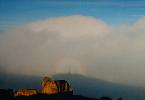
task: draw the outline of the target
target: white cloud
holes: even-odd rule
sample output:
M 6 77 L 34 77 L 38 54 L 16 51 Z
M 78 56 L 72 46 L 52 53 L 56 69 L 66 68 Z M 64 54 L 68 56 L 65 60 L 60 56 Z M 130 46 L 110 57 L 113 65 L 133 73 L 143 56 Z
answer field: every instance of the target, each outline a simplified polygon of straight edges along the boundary
M 130 26 L 125 25 L 121 25 L 116 27 L 111 27 L 113 26 L 107 24 L 101 20 L 88 16 L 74 15 L 76 16 L 68 16 L 52 18 L 31 23 L 23 27 L 19 28 L 12 32 L 8 32 L 4 34 L 0 34 L 0 63 L 7 66 L 5 69 L 9 72 L 23 74 L 42 75 L 47 74 L 49 75 L 61 72 L 66 72 L 70 71 L 73 73 L 78 73 L 86 75 L 92 76 L 106 80 L 124 83 L 135 85 L 140 85 L 144 86 L 145 80 L 144 78 L 145 74 L 145 66 L 144 68 L 145 62 L 144 63 L 145 55 L 145 44 L 144 46 L 145 38 L 145 19 L 143 18 L 140 19 L 132 25 Z
M 61 34 L 61 36 L 68 38 L 87 36 L 92 36 L 92 37 L 97 35 L 101 35 L 100 33 L 102 33 L 107 32 L 109 28 L 110 27 L 103 22 L 103 21 L 95 19 L 96 18 L 91 17 L 87 17 L 76 15 L 75 16 L 63 17 L 56 18 L 52 18 L 47 20 L 35 22 L 29 25 L 30 30 L 34 31 L 35 32 L 55 32 Z M 101 34 L 103 35 L 105 34 Z

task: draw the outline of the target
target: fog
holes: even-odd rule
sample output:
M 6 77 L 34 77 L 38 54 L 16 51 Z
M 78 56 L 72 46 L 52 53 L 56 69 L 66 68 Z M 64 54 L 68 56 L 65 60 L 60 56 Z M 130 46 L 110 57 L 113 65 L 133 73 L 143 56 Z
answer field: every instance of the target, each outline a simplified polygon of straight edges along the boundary
M 5 72 L 9 73 L 29 75 L 40 76 L 46 75 L 50 76 L 59 73 L 73 73 L 80 74 L 97 78 L 109 81 L 126 84 L 130 85 L 141 86 L 145 87 L 145 60 L 144 62 L 145 56 L 145 18 L 138 19 L 135 23 L 129 24 L 124 24 L 116 26 L 112 26 L 108 24 L 102 20 L 89 16 L 74 15 L 72 16 L 66 16 L 51 18 L 40 20 L 24 25 L 14 30 L 10 30 L 1 34 L 0 35 L 0 73 Z

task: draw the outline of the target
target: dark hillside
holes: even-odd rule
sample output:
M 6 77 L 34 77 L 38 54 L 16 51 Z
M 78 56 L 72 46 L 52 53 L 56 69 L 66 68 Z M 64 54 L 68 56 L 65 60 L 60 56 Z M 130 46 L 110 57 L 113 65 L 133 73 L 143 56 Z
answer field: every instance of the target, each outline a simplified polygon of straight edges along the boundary
M 4 97 L 0 96 L 0 100 L 113 100 L 111 98 L 107 97 L 102 97 L 97 99 L 93 98 L 84 97 L 79 95 L 75 95 L 61 94 L 50 95 L 46 95 L 38 94 L 39 95 L 24 97 L 20 97 L 6 96 L 2 96 Z
M 98 79 L 77 74 L 71 74 L 67 73 L 69 74 L 58 74 L 53 76 L 54 79 L 64 79 L 66 80 L 71 84 L 74 91 L 74 94 L 77 94 L 89 97 L 97 98 L 98 97 L 106 96 L 110 97 L 115 100 L 117 100 L 118 97 L 123 97 L 123 100 L 145 100 L 145 89 L 140 87 L 136 87 L 124 85 L 116 83 L 114 83 Z

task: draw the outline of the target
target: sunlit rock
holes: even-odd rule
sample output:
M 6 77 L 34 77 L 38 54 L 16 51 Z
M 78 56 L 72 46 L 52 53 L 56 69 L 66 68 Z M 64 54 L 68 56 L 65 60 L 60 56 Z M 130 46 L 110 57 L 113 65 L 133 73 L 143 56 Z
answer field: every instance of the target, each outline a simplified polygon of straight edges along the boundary
M 67 81 L 63 80 L 53 80 L 47 77 L 44 77 L 44 78 L 41 84 L 42 87 L 41 92 L 43 94 L 54 94 L 65 93 L 72 94 L 73 92 L 72 88 L 70 86 Z
M 21 90 L 17 90 L 14 92 L 14 96 L 29 96 L 36 95 L 37 94 L 37 90 L 33 89 L 19 89 Z

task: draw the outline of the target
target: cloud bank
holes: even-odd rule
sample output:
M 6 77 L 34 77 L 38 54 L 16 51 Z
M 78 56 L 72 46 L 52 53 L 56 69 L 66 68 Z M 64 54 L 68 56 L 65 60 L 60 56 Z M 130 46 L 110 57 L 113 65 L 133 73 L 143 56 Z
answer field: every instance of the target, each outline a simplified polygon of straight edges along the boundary
M 64 73 L 68 72 L 81 74 L 98 78 L 115 82 L 123 83 L 132 85 L 143 86 L 145 87 L 145 78 L 144 80 L 145 72 L 145 60 L 144 62 L 145 56 L 145 18 L 140 19 L 131 25 L 122 25 L 115 27 L 112 26 L 99 19 L 93 17 L 87 16 L 76 15 L 72 16 L 65 16 L 61 17 L 51 18 L 30 23 L 22 27 L 12 31 L 6 32 L 0 35 L 0 64 L 5 67 L 0 68 L 10 73 L 22 74 L 35 75 L 52 75 L 58 73 Z

